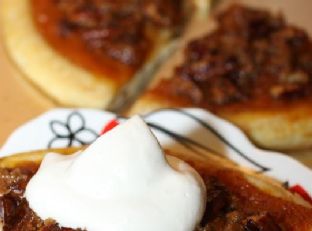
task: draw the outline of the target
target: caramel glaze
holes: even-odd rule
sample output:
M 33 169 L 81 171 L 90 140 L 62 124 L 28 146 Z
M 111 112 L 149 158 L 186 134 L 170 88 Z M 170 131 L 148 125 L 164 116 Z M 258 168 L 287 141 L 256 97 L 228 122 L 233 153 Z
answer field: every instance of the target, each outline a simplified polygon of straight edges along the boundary
M 246 231 L 260 230 L 265 231 L 307 231 L 311 230 L 312 224 L 312 208 L 305 207 L 272 195 L 262 190 L 251 183 L 246 179 L 243 173 L 232 168 L 226 167 L 221 164 L 217 164 L 212 161 L 204 161 L 206 162 L 197 161 L 178 155 L 178 157 L 182 158 L 197 170 L 204 180 L 207 190 L 207 201 L 206 210 L 200 231 L 213 230 Z M 250 225 L 248 221 L 253 220 L 256 224 L 256 228 Z M 266 217 L 266 219 L 257 219 L 260 217 Z M 173 152 L 169 154 L 175 155 Z
M 312 209 L 295 204 L 268 194 L 248 182 L 240 172 L 211 164 L 188 161 L 200 174 L 204 180 L 207 190 L 207 202 L 205 214 L 200 226 L 195 231 L 212 230 L 247 231 L 259 230 L 266 231 L 301 231 L 310 230 L 312 226 Z M 57 223 L 52 220 L 42 221 L 29 207 L 27 201 L 22 196 L 28 181 L 36 171 L 37 167 L 33 165 L 26 165 L 20 164 L 17 168 L 13 169 L 0 168 L 0 188 L 2 196 L 0 198 L 1 212 L 1 218 L 4 224 L 4 231 L 21 230 L 60 231 L 68 231 L 73 229 L 59 227 Z
M 227 209 L 235 211 L 240 214 L 244 214 L 246 217 L 250 216 L 252 217 L 261 214 L 268 214 L 277 228 L 271 229 L 262 229 L 267 231 L 280 230 L 310 230 L 312 226 L 312 220 L 311 218 L 312 212 L 311 208 L 306 208 L 273 196 L 262 191 L 247 181 L 241 173 L 230 169 L 216 169 L 212 166 L 208 167 L 206 166 L 200 170 L 204 180 L 212 176 L 216 178 L 219 183 L 225 186 L 230 195 L 232 206 Z M 206 211 L 210 211 L 208 207 Z
M 153 42 L 162 29 L 176 30 L 183 22 L 183 12 L 182 1 L 145 0 L 140 2 L 131 0 L 127 1 L 112 1 L 80 0 L 76 1 L 70 0 L 30 0 L 31 4 L 32 14 L 35 25 L 38 31 L 49 44 L 58 52 L 75 64 L 86 69 L 94 74 L 111 78 L 118 83 L 125 83 L 140 68 L 149 57 L 154 48 Z
M 202 107 L 214 112 L 234 111 L 271 110 L 286 110 L 291 107 L 295 107 L 299 103 L 311 105 L 312 101 L 312 41 L 304 31 L 294 26 L 287 24 L 281 15 L 274 16 L 263 10 L 258 10 L 237 5 L 232 5 L 216 17 L 218 25 L 217 29 L 202 37 L 189 42 L 184 51 L 184 60 L 182 64 L 176 67 L 174 75 L 170 78 L 162 80 L 146 94 L 150 97 L 155 97 L 163 101 L 167 100 L 169 105 Z

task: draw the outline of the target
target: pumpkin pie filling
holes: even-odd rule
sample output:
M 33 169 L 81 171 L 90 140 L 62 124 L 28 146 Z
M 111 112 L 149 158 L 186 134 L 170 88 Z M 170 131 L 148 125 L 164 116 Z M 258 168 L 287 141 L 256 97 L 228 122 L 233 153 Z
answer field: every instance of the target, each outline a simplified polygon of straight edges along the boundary
M 152 54 L 153 50 L 162 31 L 168 31 L 173 34 L 178 31 L 184 22 L 185 16 L 183 1 L 171 0 L 167 1 L 161 0 L 149 0 L 139 1 L 129 0 L 125 1 L 91 0 L 80 0 L 76 1 L 70 0 L 31 0 L 33 19 L 38 30 L 45 40 L 57 51 L 74 63 L 96 74 L 100 74 L 111 77 L 122 83 L 128 80 L 148 59 Z

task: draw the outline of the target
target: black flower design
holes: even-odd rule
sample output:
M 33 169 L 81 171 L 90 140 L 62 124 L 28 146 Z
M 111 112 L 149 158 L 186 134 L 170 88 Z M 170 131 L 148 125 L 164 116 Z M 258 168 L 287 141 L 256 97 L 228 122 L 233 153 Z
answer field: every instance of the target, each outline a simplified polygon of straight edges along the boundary
M 53 120 L 49 123 L 50 129 L 54 136 L 48 143 L 48 148 L 59 147 L 70 147 L 76 145 L 84 145 L 92 143 L 98 136 L 97 132 L 96 132 L 90 128 L 86 127 L 86 121 L 82 114 L 77 111 L 74 111 L 68 115 L 65 122 L 57 120 Z

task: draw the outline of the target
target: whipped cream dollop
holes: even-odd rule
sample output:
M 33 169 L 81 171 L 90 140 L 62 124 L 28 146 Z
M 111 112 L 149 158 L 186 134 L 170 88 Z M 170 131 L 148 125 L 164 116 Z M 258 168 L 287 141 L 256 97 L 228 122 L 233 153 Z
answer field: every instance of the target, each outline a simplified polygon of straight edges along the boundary
M 186 163 L 176 158 L 169 156 L 165 157 L 156 139 L 148 127 L 140 117 L 136 116 L 123 123 L 99 138 L 85 150 L 69 156 L 54 153 L 50 153 L 46 155 L 38 171 L 32 178 L 28 184 L 25 192 L 25 196 L 30 206 L 41 219 L 53 219 L 63 227 L 85 229 L 89 231 L 101 231 L 105 230 L 114 231 L 160 231 L 193 231 L 203 215 L 205 202 L 205 189 L 199 175 Z

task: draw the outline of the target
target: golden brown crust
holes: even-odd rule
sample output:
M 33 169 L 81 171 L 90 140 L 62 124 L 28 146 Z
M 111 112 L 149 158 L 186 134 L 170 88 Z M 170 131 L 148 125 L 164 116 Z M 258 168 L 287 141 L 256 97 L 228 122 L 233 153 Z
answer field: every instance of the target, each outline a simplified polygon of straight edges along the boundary
M 67 148 L 63 149 L 55 149 L 41 150 L 28 152 L 22 153 L 18 153 L 14 155 L 0 158 L 0 168 L 12 168 L 20 166 L 27 162 L 36 164 L 40 164 L 42 160 L 46 153 L 53 152 L 59 153 L 64 155 L 68 155 L 72 154 L 77 151 L 82 149 L 84 148 Z
M 307 150 L 312 148 L 312 110 L 310 106 L 306 104 L 304 104 L 277 110 L 242 110 L 238 111 L 234 110 L 221 111 L 216 114 L 221 117 L 230 121 L 242 129 L 254 143 L 261 147 L 271 149 L 286 151 L 290 151 Z M 136 114 L 142 114 L 162 108 L 173 108 L 187 106 L 191 105 L 185 105 L 174 102 L 167 98 L 166 99 L 149 93 L 147 93 L 138 100 L 128 112 L 129 115 Z

